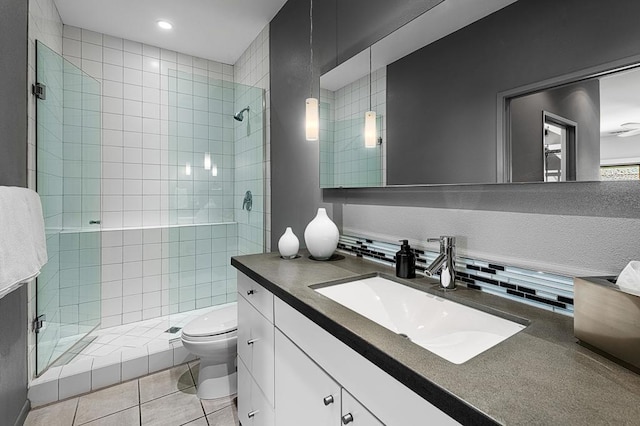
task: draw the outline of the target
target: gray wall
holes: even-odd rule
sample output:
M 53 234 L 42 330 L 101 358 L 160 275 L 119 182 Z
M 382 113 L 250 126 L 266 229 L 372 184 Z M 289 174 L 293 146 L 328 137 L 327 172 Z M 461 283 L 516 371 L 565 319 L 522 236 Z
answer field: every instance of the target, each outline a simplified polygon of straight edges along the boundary
M 27 338 L 26 334 L 27 314 L 27 286 L 23 285 L 0 300 L 0 424 L 7 425 L 19 423 L 19 419 L 24 419 L 29 408 L 27 397 Z
M 578 123 L 577 134 L 577 158 L 574 178 L 578 180 L 599 180 L 600 156 L 600 93 L 598 80 L 587 81 L 516 98 L 510 102 L 511 150 L 512 182 L 530 182 L 543 181 L 543 138 L 542 111 L 549 112 Z
M 0 100 L 0 171 L 0 184 L 10 186 L 27 186 L 27 79 L 28 13 L 28 2 L 23 0 L 1 0 L 0 5 L 0 59 L 0 92 L 2 96 Z
M 459 253 L 539 269 L 569 274 L 616 274 L 625 263 L 637 256 L 637 242 L 640 236 L 640 183 L 581 182 L 579 183 L 400 187 L 322 190 L 323 200 L 340 207 L 344 232 L 376 236 L 390 240 L 406 237 L 418 245 L 437 250 L 437 245 L 425 243 L 427 237 L 449 234 L 458 236 Z M 511 56 L 507 62 L 515 65 L 509 78 L 530 83 L 561 74 L 554 60 L 532 66 L 527 60 L 527 52 L 517 46 L 533 46 L 540 37 L 554 39 L 557 47 L 552 53 L 553 58 L 561 57 L 562 73 L 577 71 L 600 60 L 592 55 L 603 51 L 605 61 L 624 57 L 640 48 L 634 35 L 639 29 L 628 25 L 618 27 L 605 34 L 597 29 L 611 24 L 613 15 L 622 15 L 621 23 L 627 23 L 637 15 L 639 4 L 628 2 L 605 3 L 598 0 L 566 0 L 561 2 L 520 0 L 532 15 L 519 24 L 529 29 L 523 33 L 509 25 L 502 41 L 487 51 L 507 49 Z M 303 218 L 296 199 L 304 203 L 318 203 L 315 170 L 307 172 L 297 169 L 295 174 L 284 172 L 279 182 L 273 181 L 274 203 L 273 207 L 274 247 L 278 237 L 275 226 L 290 221 L 303 227 L 309 219 Z M 308 5 L 299 9 L 300 17 L 292 13 L 288 0 L 285 17 L 271 28 L 280 32 L 278 43 L 272 45 L 272 90 L 282 91 L 277 102 L 272 101 L 272 111 L 289 108 L 301 111 L 305 96 L 300 93 L 287 99 L 287 82 L 309 77 L 306 69 L 301 76 L 273 62 L 278 58 L 304 54 L 305 47 L 291 40 L 306 34 L 285 31 L 286 19 L 302 19 Z M 288 154 L 287 147 L 301 142 L 301 113 L 290 121 L 290 131 L 284 128 L 272 133 L 272 144 L 282 144 L 280 165 L 298 161 L 317 162 L 317 151 L 311 151 L 312 159 L 296 156 L 310 153 Z M 492 121 L 473 133 L 474 137 L 495 139 L 495 92 L 485 112 Z M 560 29 L 576 26 L 576 20 L 591 24 L 590 34 L 560 34 Z M 550 22 L 541 30 L 531 31 L 534 22 Z M 556 18 L 546 20 L 558 13 L 567 20 L 559 26 Z M 364 32 L 375 25 L 355 24 Z M 630 32 L 632 41 L 620 36 L 621 32 Z M 389 8 L 402 7 L 398 2 L 389 2 Z M 468 92 L 461 99 L 473 98 L 476 93 Z M 367 5 L 365 0 L 352 0 L 354 4 Z M 612 37 L 627 41 L 611 44 Z M 468 51 L 461 45 L 457 57 Z M 305 180 L 303 185 L 284 179 Z M 508 90 L 519 86 L 511 81 Z M 488 66 L 481 63 L 471 63 L 481 68 Z M 462 113 L 468 104 L 461 104 Z M 278 200 L 287 202 L 278 206 Z
M 24 0 L 1 0 L 0 5 L 0 72 L 0 149 L 0 185 L 27 187 L 27 88 L 28 2 Z M 27 344 L 26 340 L 27 308 L 27 288 L 23 286 L 0 300 L 0 423 L 9 425 L 22 422 L 29 408 L 27 397 Z
M 479 183 L 496 182 L 496 97 L 498 93 L 567 74 L 640 53 L 640 27 L 636 24 L 640 12 L 640 2 L 625 1 L 603 2 L 599 0 L 520 0 L 515 3 L 420 50 L 390 65 L 387 70 L 388 184 L 440 183 Z M 445 180 L 437 175 L 438 169 L 454 170 Z
M 304 132 L 304 100 L 310 95 L 309 0 L 289 0 L 270 23 L 271 132 L 272 222 L 271 247 L 276 248 L 278 240 L 287 226 L 291 226 L 304 247 L 303 233 L 307 223 L 312 220 L 319 206 L 329 207 L 328 212 L 339 225 L 340 219 L 340 206 L 322 205 L 319 178 L 319 143 L 306 142 Z M 313 95 L 319 96 L 319 78 L 321 70 L 326 71 L 349 57 L 351 52 L 355 53 L 437 4 L 442 0 L 348 1 L 327 0 L 314 2 L 314 54 Z M 362 17 L 363 9 L 369 16 L 369 20 Z

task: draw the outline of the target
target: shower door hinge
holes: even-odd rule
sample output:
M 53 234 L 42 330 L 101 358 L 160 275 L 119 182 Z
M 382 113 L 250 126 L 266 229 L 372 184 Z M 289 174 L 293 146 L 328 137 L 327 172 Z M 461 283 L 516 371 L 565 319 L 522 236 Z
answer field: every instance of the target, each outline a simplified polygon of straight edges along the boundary
M 46 87 L 44 84 L 40 83 L 36 83 L 32 85 L 32 92 L 36 97 L 37 99 L 46 100 Z
M 46 320 L 46 316 L 45 314 L 41 314 L 34 319 L 32 323 L 32 330 L 37 334 L 44 326 Z

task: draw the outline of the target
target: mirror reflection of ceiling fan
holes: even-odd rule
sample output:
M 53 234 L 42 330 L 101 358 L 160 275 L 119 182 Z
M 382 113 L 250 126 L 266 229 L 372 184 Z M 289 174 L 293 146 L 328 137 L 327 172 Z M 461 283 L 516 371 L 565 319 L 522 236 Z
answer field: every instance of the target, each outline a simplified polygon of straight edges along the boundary
M 621 124 L 622 130 L 611 132 L 619 137 L 628 137 L 638 135 L 640 135 L 640 123 L 636 122 L 629 122 Z

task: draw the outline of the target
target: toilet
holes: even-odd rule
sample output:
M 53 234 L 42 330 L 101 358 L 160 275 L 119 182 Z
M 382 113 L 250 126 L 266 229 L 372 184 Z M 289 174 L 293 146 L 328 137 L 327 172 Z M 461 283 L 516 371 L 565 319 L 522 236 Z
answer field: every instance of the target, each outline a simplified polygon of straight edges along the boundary
M 194 319 L 183 327 L 181 338 L 184 348 L 194 355 L 200 358 L 200 363 L 197 381 L 197 396 L 201 399 L 215 399 L 235 394 L 237 390 L 236 360 L 237 352 L 237 303 L 232 303 L 220 308 L 215 309 Z

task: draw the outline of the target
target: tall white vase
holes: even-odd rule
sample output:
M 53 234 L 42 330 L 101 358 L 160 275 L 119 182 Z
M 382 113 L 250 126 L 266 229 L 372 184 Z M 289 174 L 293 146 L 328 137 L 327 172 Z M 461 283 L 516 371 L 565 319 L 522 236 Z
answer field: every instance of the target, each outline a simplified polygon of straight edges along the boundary
M 336 249 L 338 244 L 339 234 L 338 228 L 335 224 L 327 215 L 325 208 L 319 208 L 316 216 L 307 226 L 304 232 L 304 237 L 307 248 L 313 257 L 318 260 L 326 260 L 330 258 Z
M 299 240 L 293 232 L 291 227 L 287 227 L 284 234 L 280 238 L 278 242 L 278 247 L 281 257 L 288 259 L 294 258 L 297 254 L 299 249 Z

